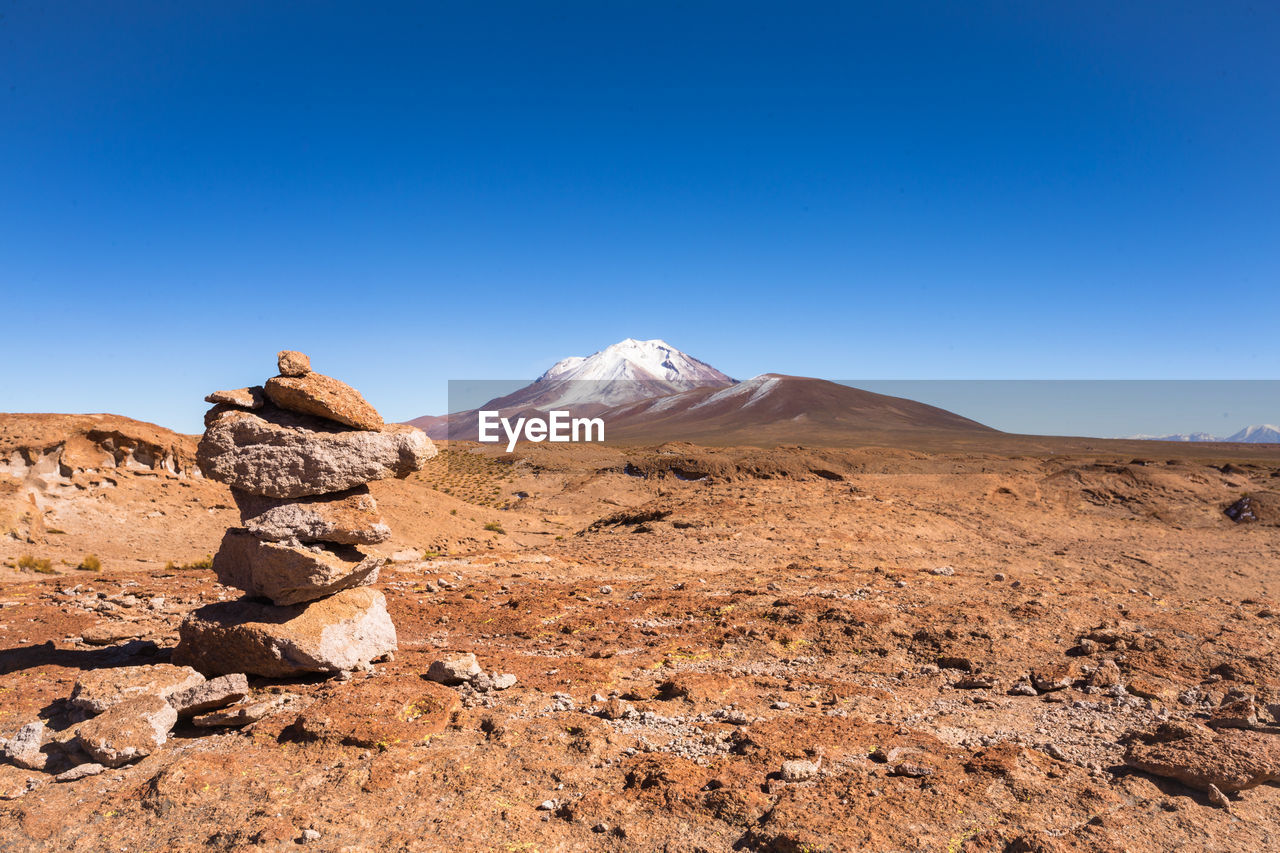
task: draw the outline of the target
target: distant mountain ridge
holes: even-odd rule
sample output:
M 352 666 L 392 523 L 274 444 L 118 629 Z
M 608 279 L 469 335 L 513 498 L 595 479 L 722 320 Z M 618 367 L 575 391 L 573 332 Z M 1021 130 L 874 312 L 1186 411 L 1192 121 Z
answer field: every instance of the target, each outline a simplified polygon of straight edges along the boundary
M 1176 434 L 1158 436 L 1143 434 L 1127 436 L 1132 439 L 1186 442 L 1258 443 L 1280 443 L 1280 427 L 1268 424 L 1259 424 L 1245 427 L 1230 436 L 1222 437 L 1203 432 Z

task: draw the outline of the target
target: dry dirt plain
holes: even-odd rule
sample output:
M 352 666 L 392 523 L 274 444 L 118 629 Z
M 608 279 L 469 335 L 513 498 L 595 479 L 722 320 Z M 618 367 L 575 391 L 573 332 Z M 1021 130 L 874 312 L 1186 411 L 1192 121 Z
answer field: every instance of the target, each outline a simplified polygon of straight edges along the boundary
M 401 640 L 395 659 L 345 679 L 250 680 L 256 697 L 287 696 L 276 712 L 244 728 L 208 729 L 181 723 L 163 748 L 137 763 L 76 781 L 0 764 L 0 850 L 150 851 L 313 850 L 684 851 L 1231 851 L 1280 849 L 1280 686 L 1280 449 L 1042 442 L 985 448 L 709 449 L 686 446 L 524 449 L 513 456 L 456 444 L 410 480 L 375 483 L 397 557 L 380 581 Z M 65 699 L 86 669 L 166 662 L 183 615 L 203 603 L 233 596 L 201 563 L 236 517 L 228 491 L 191 470 L 192 439 L 122 419 L 7 415 L 0 436 L 0 738 L 39 717 L 64 741 L 80 720 Z M 505 692 L 447 688 L 422 678 L 434 659 L 465 650 L 519 681 Z M 1222 510 L 1251 493 L 1259 521 L 1236 525 Z M 1210 799 L 1205 779 L 1249 787 Z M 102 570 L 76 568 L 92 552 Z

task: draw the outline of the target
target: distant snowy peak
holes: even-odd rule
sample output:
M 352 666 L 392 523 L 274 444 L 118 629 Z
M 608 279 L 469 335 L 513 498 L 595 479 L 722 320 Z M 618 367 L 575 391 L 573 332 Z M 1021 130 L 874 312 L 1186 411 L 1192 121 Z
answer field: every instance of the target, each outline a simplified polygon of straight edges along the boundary
M 732 385 L 734 380 L 713 367 L 686 354 L 659 339 L 641 341 L 629 338 L 587 357 L 574 356 L 559 361 L 543 374 L 536 382 L 562 381 L 566 380 L 658 382 L 669 385 L 672 392 L 710 385 Z
M 1261 424 L 1246 427 L 1224 440 L 1230 442 L 1257 443 L 1280 443 L 1280 427 L 1269 424 Z
M 1135 439 L 1167 441 L 1194 442 L 1260 443 L 1280 443 L 1280 427 L 1268 424 L 1250 425 L 1229 437 L 1222 437 L 1203 432 L 1154 436 L 1145 434 L 1130 436 Z

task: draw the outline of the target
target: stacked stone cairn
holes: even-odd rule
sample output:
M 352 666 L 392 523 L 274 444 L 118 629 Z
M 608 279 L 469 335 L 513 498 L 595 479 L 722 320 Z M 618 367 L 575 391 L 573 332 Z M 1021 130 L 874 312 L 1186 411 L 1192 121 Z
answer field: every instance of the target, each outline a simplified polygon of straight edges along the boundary
M 245 591 L 246 597 L 201 607 L 184 621 L 172 660 L 207 674 L 248 673 L 270 677 L 360 669 L 397 649 L 396 633 L 381 593 L 371 587 L 386 559 L 367 548 L 389 539 L 390 533 L 366 484 L 377 479 L 409 476 L 437 453 L 424 432 L 405 425 L 388 425 L 355 389 L 331 377 L 311 372 L 308 357 L 287 350 L 278 355 L 279 374 L 263 386 L 215 392 L 205 399 L 215 405 L 205 416 L 206 429 L 196 455 L 202 474 L 230 486 L 244 526 L 227 530 L 212 565 L 221 583 Z

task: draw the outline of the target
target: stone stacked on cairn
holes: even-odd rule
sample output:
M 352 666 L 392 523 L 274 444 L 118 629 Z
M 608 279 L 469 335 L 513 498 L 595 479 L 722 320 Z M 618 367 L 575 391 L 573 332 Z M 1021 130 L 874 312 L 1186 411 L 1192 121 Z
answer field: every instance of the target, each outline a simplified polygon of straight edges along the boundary
M 424 432 L 405 425 L 388 425 L 355 389 L 333 378 L 311 372 L 308 357 L 288 350 L 278 354 L 279 375 L 259 387 L 214 392 L 205 399 L 215 405 L 205 416 L 206 430 L 196 453 L 202 473 L 231 487 L 244 527 L 227 530 L 212 565 L 221 582 L 247 592 L 246 598 L 205 606 L 183 622 L 173 661 L 213 674 L 243 672 L 276 677 L 307 672 L 336 672 L 362 666 L 395 650 L 396 636 L 381 593 L 366 587 L 376 581 L 385 558 L 366 548 L 386 540 L 391 534 L 366 483 L 376 479 L 409 476 L 437 453 Z

